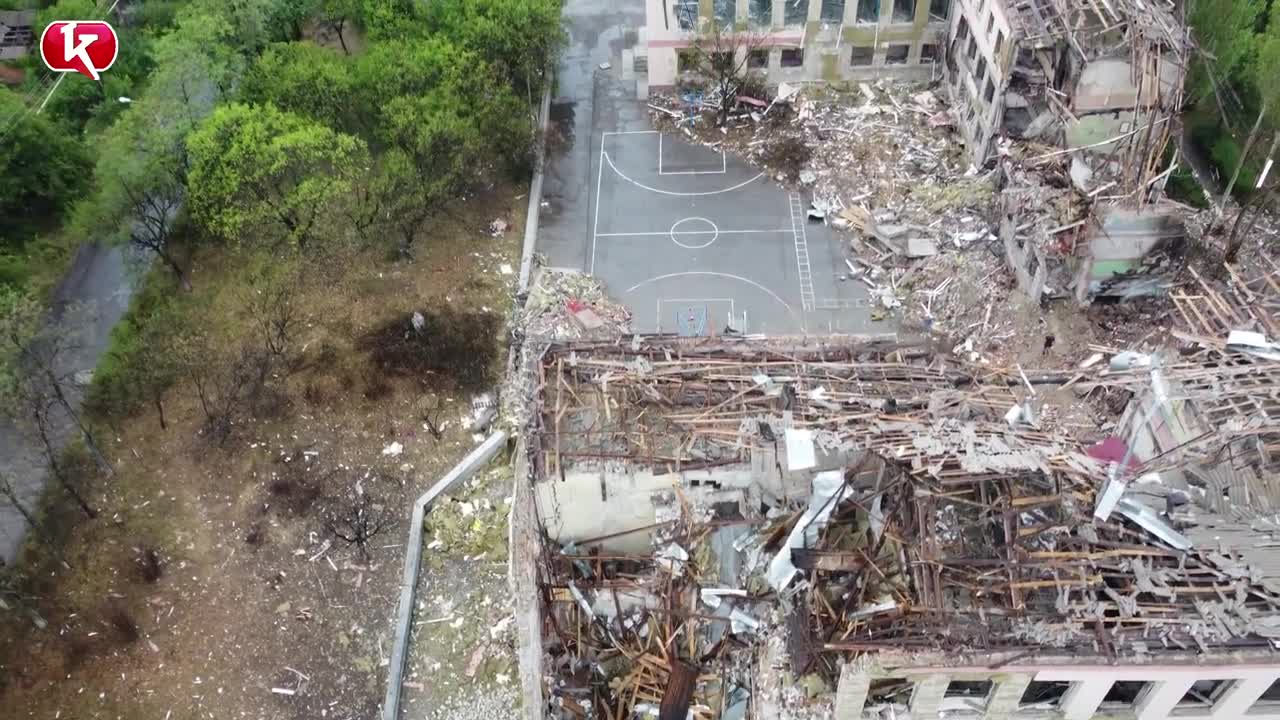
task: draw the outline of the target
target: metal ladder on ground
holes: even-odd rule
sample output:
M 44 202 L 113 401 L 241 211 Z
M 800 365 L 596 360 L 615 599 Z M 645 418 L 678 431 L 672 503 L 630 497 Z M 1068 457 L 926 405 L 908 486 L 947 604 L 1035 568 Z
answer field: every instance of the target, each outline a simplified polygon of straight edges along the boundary
M 789 198 L 791 219 L 799 277 L 802 308 L 805 311 L 813 311 L 815 307 L 815 296 L 812 279 L 812 275 L 805 231 L 807 216 L 804 205 L 798 193 L 790 193 Z

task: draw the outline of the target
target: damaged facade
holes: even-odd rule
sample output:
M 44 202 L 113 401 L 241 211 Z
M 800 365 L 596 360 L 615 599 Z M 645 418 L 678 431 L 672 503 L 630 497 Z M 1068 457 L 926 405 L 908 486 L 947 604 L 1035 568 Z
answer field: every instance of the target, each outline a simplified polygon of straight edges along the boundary
M 694 44 L 699 29 L 715 22 L 753 40 L 742 43 L 738 52 L 751 52 L 747 68 L 763 74 L 769 84 L 810 80 L 826 81 L 880 77 L 916 80 L 931 80 L 945 36 L 952 0 L 701 0 L 646 0 L 646 20 L 636 52 L 647 66 L 649 88 L 674 88 L 685 69 L 681 67 L 681 54 Z
M 1185 233 L 1181 218 L 1184 207 L 1162 200 L 1163 185 L 1174 165 L 1165 161 L 1180 105 L 1190 39 L 1172 4 L 1163 0 L 1120 0 L 1101 3 L 1075 3 L 1058 0 L 959 0 L 948 35 L 947 82 L 960 130 L 976 167 L 995 157 L 1000 183 L 1011 191 L 1002 196 L 1000 227 L 1007 260 L 1023 292 L 1031 298 L 1072 297 L 1081 304 L 1094 297 L 1163 294 L 1169 287 L 1168 258 L 1179 253 Z
M 1112 436 L 1081 440 L 1061 428 L 1036 425 L 1035 386 L 1126 387 L 1140 403 L 1139 362 L 1115 362 L 1083 377 L 1026 370 L 972 372 L 921 347 L 886 341 L 690 340 L 636 337 L 629 341 L 552 345 L 534 361 L 535 407 L 518 461 L 529 471 L 524 527 L 515 527 L 517 575 L 537 587 L 524 656 L 526 691 L 537 688 L 530 718 L 899 718 L 1280 717 L 1280 577 L 1257 549 L 1275 537 L 1197 500 L 1147 492 L 1151 478 L 1184 466 L 1163 450 Z M 1165 372 L 1190 387 L 1202 367 L 1184 363 Z M 1229 446 L 1236 441 L 1211 428 L 1209 433 Z M 1199 437 L 1202 452 L 1219 445 Z

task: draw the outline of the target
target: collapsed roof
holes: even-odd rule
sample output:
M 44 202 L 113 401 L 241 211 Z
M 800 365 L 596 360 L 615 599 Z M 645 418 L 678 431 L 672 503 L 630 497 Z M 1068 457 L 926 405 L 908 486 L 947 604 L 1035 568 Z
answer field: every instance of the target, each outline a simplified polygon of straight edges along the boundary
M 834 343 L 637 337 L 627 342 L 551 346 L 539 366 L 540 405 L 529 436 L 530 458 L 545 487 L 539 512 L 555 547 L 547 551 L 544 582 L 552 606 L 579 614 L 576 636 L 565 614 L 552 623 L 573 657 L 632 658 L 656 652 L 653 637 L 669 638 L 647 670 L 620 670 L 606 705 L 663 700 L 661 686 L 712 662 L 726 662 L 724 636 L 749 645 L 771 606 L 781 615 L 793 674 L 832 670 L 848 656 L 886 652 L 947 653 L 956 663 L 1008 652 L 1111 659 L 1239 651 L 1269 652 L 1280 635 L 1280 584 L 1234 549 L 1203 537 L 1190 541 L 1176 515 L 1137 499 L 1138 492 L 1103 498 L 1109 481 L 1145 473 L 1149 468 L 1065 433 L 1036 427 L 1026 390 L 1045 384 L 1102 385 L 1113 371 L 1094 373 L 1087 380 L 1021 370 L 972 372 L 934 357 L 927 348 L 882 341 Z M 627 518 L 577 535 L 563 517 L 578 499 L 590 504 L 592 515 Z M 690 678 L 686 702 L 715 703 Z M 646 515 L 627 513 L 639 501 L 657 506 Z M 722 702 L 740 686 L 731 683 L 713 691 Z M 643 538 L 639 546 L 610 544 L 622 535 Z M 1189 381 L 1196 375 L 1187 368 L 1170 373 Z M 1131 382 L 1132 374 L 1115 373 L 1116 384 Z M 690 640 L 669 645 L 684 627 Z

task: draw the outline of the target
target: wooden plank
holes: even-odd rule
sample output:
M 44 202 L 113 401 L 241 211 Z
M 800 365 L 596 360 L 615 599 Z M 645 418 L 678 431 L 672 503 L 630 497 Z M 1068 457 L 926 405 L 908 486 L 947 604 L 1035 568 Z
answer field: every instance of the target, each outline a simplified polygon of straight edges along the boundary
M 676 660 L 671 663 L 669 679 L 667 686 L 662 698 L 659 710 L 659 720 L 686 720 L 692 700 L 698 674 L 697 668 Z
M 864 568 L 867 564 L 860 553 L 853 552 L 825 551 L 803 548 L 793 548 L 791 552 L 792 561 L 796 568 L 807 570 L 817 570 L 829 572 L 852 572 Z

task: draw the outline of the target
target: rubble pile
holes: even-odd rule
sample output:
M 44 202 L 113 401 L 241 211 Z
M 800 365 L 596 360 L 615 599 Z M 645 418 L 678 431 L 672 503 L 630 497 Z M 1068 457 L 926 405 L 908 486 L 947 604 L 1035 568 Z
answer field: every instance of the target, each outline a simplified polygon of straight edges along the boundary
M 592 277 L 577 272 L 541 269 L 531 285 L 528 298 L 519 317 L 519 325 L 526 336 L 549 340 L 564 340 L 615 337 L 629 332 L 630 312 L 623 306 L 607 298 L 600 283 Z
M 1060 662 L 1172 662 L 1189 654 L 1270 653 L 1280 632 L 1280 588 L 1264 550 L 1249 548 L 1276 532 L 1273 522 L 1260 532 L 1226 514 L 1241 511 L 1238 491 L 1197 496 L 1178 471 L 1191 461 L 1228 470 L 1227 447 L 1273 479 L 1277 400 L 1258 396 L 1251 379 L 1278 371 L 1276 361 L 1247 347 L 1191 359 L 1118 352 L 1068 374 L 1008 366 L 979 373 L 919 346 L 883 341 L 780 345 L 651 337 L 639 343 L 583 343 L 550 347 L 540 360 L 538 409 L 528 440 L 547 543 L 542 549 L 543 650 L 552 718 L 661 718 L 830 717 L 833 697 L 870 680 L 873 689 L 850 711 L 877 710 L 898 718 L 912 711 L 912 689 L 929 689 L 901 669 L 960 664 L 1018 674 Z M 1036 396 L 1074 386 L 1083 394 L 1112 387 L 1138 398 L 1110 434 L 1080 433 L 1039 425 Z M 1148 409 L 1172 394 L 1189 402 L 1151 448 L 1142 446 L 1131 428 L 1166 422 Z M 1280 491 L 1251 470 L 1244 481 L 1276 498 Z M 1261 292 L 1261 284 L 1243 279 L 1238 292 Z M 1275 328 L 1274 312 L 1255 317 L 1262 327 Z
M 985 231 L 983 218 L 994 193 L 989 177 L 970 167 L 952 130 L 950 112 L 932 90 L 880 80 L 873 84 L 859 83 L 854 90 L 822 86 L 791 87 L 783 83 L 776 99 L 763 110 L 745 103 L 722 128 L 716 125 L 718 114 L 713 107 L 695 113 L 679 96 L 651 95 L 651 118 L 657 128 L 684 134 L 693 141 L 726 150 L 768 170 L 778 182 L 810 188 L 817 207 L 836 214 L 843 208 L 857 208 L 894 213 L 894 222 L 922 227 L 916 231 L 961 243 L 973 240 L 956 236 Z

